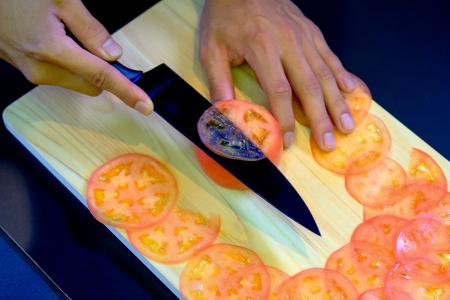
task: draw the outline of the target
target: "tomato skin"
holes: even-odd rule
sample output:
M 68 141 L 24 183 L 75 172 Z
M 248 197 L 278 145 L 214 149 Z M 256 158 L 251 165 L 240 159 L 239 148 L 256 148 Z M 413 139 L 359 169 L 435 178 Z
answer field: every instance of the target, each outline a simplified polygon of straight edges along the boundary
M 357 241 L 353 241 L 350 243 L 345 245 L 334 252 L 329 256 L 326 265 L 327 269 L 338 271 L 349 279 L 355 286 L 360 293 L 370 289 L 381 288 L 384 283 L 386 275 L 395 262 L 395 258 L 391 252 L 385 248 L 372 243 Z
M 356 289 L 346 277 L 336 271 L 320 268 L 311 268 L 302 271 L 284 281 L 281 285 L 276 293 L 275 299 L 280 300 L 305 299 L 341 299 L 356 300 L 358 293 Z
M 220 230 L 220 218 L 217 216 L 212 216 L 207 220 L 203 215 L 184 209 L 176 208 L 162 221 L 152 226 L 141 229 L 128 230 L 127 234 L 132 245 L 148 258 L 159 263 L 170 264 L 180 263 L 190 258 L 203 249 L 207 247 L 214 242 L 218 235 Z
M 281 159 L 283 145 L 281 129 L 277 121 L 268 110 L 261 106 L 246 100 L 223 100 L 213 104 L 226 116 L 256 144 L 273 163 L 277 165 Z M 226 188 L 232 189 L 243 190 L 247 188 L 245 185 L 201 150 L 195 147 L 194 151 L 201 167 L 208 176 L 218 184 Z M 266 133 L 265 137 L 262 142 L 255 135 L 260 127 L 264 129 Z M 256 114 L 246 115 L 250 111 Z
M 274 267 L 268 266 L 267 265 L 267 269 L 269 273 L 271 285 L 270 286 L 271 290 L 270 291 L 270 295 L 268 300 L 275 300 L 276 298 L 276 293 L 279 288 L 283 282 L 287 280 L 290 277 L 286 273 Z
M 270 291 L 270 277 L 266 267 L 256 253 L 249 249 L 242 247 L 224 243 L 210 245 L 188 261 L 181 274 L 180 279 L 180 290 L 185 300 L 214 299 L 225 299 L 233 297 L 238 297 L 238 299 L 246 299 L 245 297 L 252 299 L 268 299 Z
M 126 153 L 118 156 L 106 162 L 97 168 L 91 175 L 88 182 L 86 195 L 88 207 L 93 216 L 101 223 L 125 229 L 134 229 L 147 227 L 157 223 L 164 219 L 175 207 L 178 197 L 178 185 L 174 176 L 164 164 L 151 156 L 137 153 Z
M 365 221 L 357 226 L 353 232 L 351 239 L 351 241 L 360 241 L 372 243 L 385 248 L 394 253 L 396 248 L 397 240 L 398 235 L 400 231 L 407 222 L 407 220 L 402 218 L 397 217 L 388 215 L 381 215 Z
M 384 293 L 384 289 L 382 288 L 379 288 L 375 289 L 369 290 L 365 292 L 358 297 L 358 300 L 388 300 L 385 295 Z
M 435 160 L 428 154 L 414 147 L 411 152 L 410 157 L 408 169 L 408 180 L 410 183 L 423 184 L 434 184 L 444 190 L 447 190 L 447 180 L 444 173 L 441 168 Z
M 324 168 L 334 173 L 341 175 L 352 175 L 367 172 L 379 165 L 386 157 L 391 148 L 391 138 L 388 130 L 383 121 L 374 115 L 368 114 L 359 126 L 357 126 L 351 134 L 344 134 L 335 130 L 336 144 L 336 149 L 330 152 L 322 151 L 315 141 L 311 134 L 310 144 L 312 155 L 316 162 Z

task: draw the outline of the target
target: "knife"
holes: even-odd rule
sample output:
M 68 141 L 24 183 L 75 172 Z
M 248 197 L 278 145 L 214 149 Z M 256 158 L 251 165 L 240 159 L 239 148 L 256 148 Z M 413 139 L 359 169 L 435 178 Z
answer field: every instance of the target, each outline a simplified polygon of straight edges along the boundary
M 197 123 L 205 111 L 213 105 L 166 65 L 162 64 L 147 72 L 135 70 L 129 68 L 116 61 L 110 64 L 114 67 L 131 81 L 135 83 L 149 95 L 153 102 L 155 112 L 198 147 L 267 202 L 290 218 L 314 233 L 320 236 L 320 231 L 310 211 L 301 197 L 290 183 L 272 162 L 266 157 L 255 161 L 237 160 L 227 158 L 217 154 L 209 149 L 202 141 L 198 133 Z M 237 126 L 234 131 L 240 132 Z M 253 144 L 248 139 L 247 144 Z

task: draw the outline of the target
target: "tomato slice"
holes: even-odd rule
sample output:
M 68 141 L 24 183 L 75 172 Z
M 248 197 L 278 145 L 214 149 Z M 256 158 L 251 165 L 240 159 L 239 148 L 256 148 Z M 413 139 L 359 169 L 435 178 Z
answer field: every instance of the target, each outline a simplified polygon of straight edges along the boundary
M 358 300 L 388 300 L 385 295 L 384 290 L 383 288 L 379 288 L 375 289 L 369 290 L 365 292 L 358 297 Z
M 218 216 L 212 216 L 208 219 L 198 212 L 194 212 L 184 209 L 176 208 L 161 222 L 150 227 L 139 229 L 128 230 L 128 236 L 133 246 L 141 252 L 145 256 L 152 260 L 162 263 L 170 264 L 183 262 L 193 256 L 194 254 L 210 245 L 217 238 L 220 228 L 220 220 Z
M 312 268 L 301 271 L 288 279 L 281 285 L 276 294 L 276 299 L 282 300 L 301 299 L 356 299 L 358 295 L 357 291 L 350 281 L 338 272 L 321 268 Z
M 95 170 L 88 181 L 87 190 L 87 201 L 89 209 L 96 219 L 102 223 L 126 229 L 141 228 L 155 224 L 164 219 L 175 206 L 178 194 L 178 187 L 175 178 L 168 168 L 154 158 L 143 154 L 124 154 L 106 162 Z
M 180 289 L 182 294 L 185 299 L 201 300 L 214 299 L 267 299 L 270 292 L 270 277 L 266 267 L 256 253 L 249 249 L 229 244 L 214 244 L 203 250 L 191 259 L 187 263 L 180 277 Z
M 443 190 L 447 190 L 447 180 L 444 173 L 440 167 L 437 163 L 431 156 L 424 152 L 418 149 L 414 148 L 411 151 L 408 169 L 409 182 L 414 183 L 428 183 L 435 184 L 442 188 Z
M 386 275 L 390 268 L 394 265 L 395 261 L 393 254 L 385 248 L 372 243 L 357 241 L 353 241 L 337 250 L 330 255 L 326 263 L 326 268 L 337 271 L 347 277 L 355 286 L 360 293 L 370 289 L 379 288 L 383 286 Z
M 450 228 L 450 193 L 447 193 L 445 197 L 436 205 L 432 207 L 426 212 L 425 211 L 424 215 L 428 215 L 441 222 L 447 226 L 447 228 Z
M 392 190 L 389 194 L 388 200 L 390 198 L 389 204 L 381 208 L 364 207 L 364 221 L 378 215 L 393 215 L 407 219 L 411 219 L 420 214 L 429 210 L 438 204 L 441 199 L 446 195 L 446 191 L 432 184 L 409 184 L 398 189 Z
M 358 87 L 353 91 L 349 93 L 342 92 L 342 94 L 353 118 L 353 120 L 356 126 L 361 123 L 368 113 L 372 102 L 373 101 L 370 95 L 367 94 L 362 88 Z M 297 99 L 293 99 L 293 105 L 294 115 L 297 121 L 304 126 L 309 127 L 309 121 L 307 117 L 299 100 Z
M 260 148 L 267 158 L 269 158 L 274 164 L 278 164 L 281 158 L 283 147 L 282 136 L 280 127 L 278 123 L 271 113 L 264 107 L 249 101 L 241 100 L 225 100 L 214 103 L 214 106 L 229 119 L 256 145 Z M 195 148 L 195 153 L 201 167 L 206 174 L 217 183 L 223 187 L 235 189 L 246 189 L 245 185 L 223 168 L 200 149 Z
M 276 298 L 276 293 L 282 283 L 289 278 L 289 275 L 288 275 L 284 272 L 274 267 L 268 266 L 266 266 L 270 277 L 270 281 L 271 285 L 270 292 L 269 300 L 275 300 Z
M 327 152 L 320 150 L 311 134 L 311 149 L 314 159 L 323 167 L 335 173 L 345 175 L 357 174 L 366 172 L 373 169 L 383 161 L 389 152 L 391 144 L 391 139 L 388 130 L 382 121 L 378 118 L 372 115 L 368 114 L 361 124 L 355 128 L 353 132 L 348 135 L 335 131 L 336 141 L 336 149 L 331 152 Z
M 450 282 L 449 278 L 436 278 L 433 273 L 429 271 L 429 267 L 422 265 L 419 269 L 415 261 L 406 264 L 396 264 L 393 269 L 389 272 L 384 289 L 388 299 L 403 299 L 420 300 L 424 299 L 441 300 L 446 300 L 450 299 Z
M 354 175 L 349 174 L 345 176 L 345 182 L 346 188 L 350 195 L 361 204 L 365 206 L 379 208 L 385 206 L 389 201 L 388 197 L 392 189 L 401 188 L 406 182 L 406 173 L 400 164 L 389 158 L 386 158 L 383 162 L 370 171 Z
M 408 222 L 401 230 L 397 238 L 395 255 L 398 262 L 403 264 L 412 260 L 426 257 L 430 261 L 434 263 L 441 264 L 443 268 L 447 268 L 450 261 L 450 232 L 444 224 L 431 217 L 418 217 Z
M 396 246 L 397 242 L 397 238 L 401 228 L 407 223 L 406 219 L 388 215 L 381 215 L 365 221 L 356 227 L 351 237 L 351 241 L 360 241 L 372 243 L 385 248 L 394 253 Z

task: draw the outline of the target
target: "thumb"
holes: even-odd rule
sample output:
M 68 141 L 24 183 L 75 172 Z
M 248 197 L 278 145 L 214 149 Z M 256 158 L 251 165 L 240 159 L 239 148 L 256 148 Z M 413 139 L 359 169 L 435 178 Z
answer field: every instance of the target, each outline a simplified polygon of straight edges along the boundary
M 109 33 L 101 23 L 93 17 L 80 0 L 63 1 L 57 14 L 67 26 L 77 39 L 82 43 L 85 48 L 95 55 L 108 61 L 116 61 L 122 54 L 122 48 L 118 43 L 114 41 Z

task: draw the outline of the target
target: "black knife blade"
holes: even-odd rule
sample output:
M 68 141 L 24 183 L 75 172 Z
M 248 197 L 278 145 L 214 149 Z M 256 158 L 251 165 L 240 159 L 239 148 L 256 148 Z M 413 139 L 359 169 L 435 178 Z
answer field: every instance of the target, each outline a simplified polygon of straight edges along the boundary
M 320 236 L 320 231 L 310 211 L 301 197 L 290 183 L 271 161 L 266 158 L 255 161 L 248 161 L 228 159 L 213 152 L 204 145 L 199 136 L 197 128 L 197 121 L 212 104 L 200 94 L 166 65 L 162 64 L 145 73 L 127 68 L 118 62 L 113 62 L 113 66 L 147 93 L 153 101 L 155 112 L 198 147 L 231 173 L 272 206 L 314 233 Z

